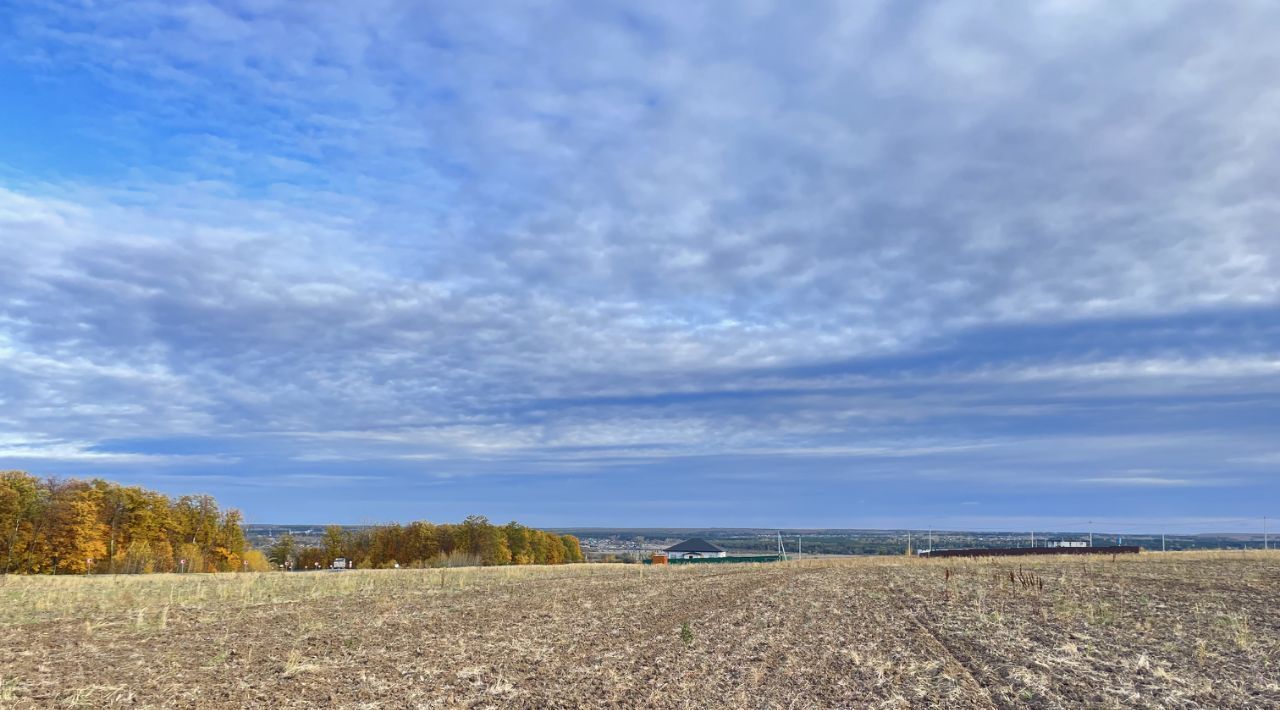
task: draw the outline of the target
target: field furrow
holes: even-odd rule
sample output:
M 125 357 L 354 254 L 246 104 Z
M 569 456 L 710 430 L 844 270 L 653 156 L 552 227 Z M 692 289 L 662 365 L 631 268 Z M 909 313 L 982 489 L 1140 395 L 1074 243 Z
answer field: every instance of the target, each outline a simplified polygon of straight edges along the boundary
M 10 577 L 0 582 L 0 705 L 7 707 L 126 706 L 183 707 L 649 707 L 1280 707 L 1280 623 L 1274 602 L 1280 586 L 1280 555 L 1147 555 L 1128 559 L 916 560 L 897 558 L 830 559 L 791 563 L 663 568 L 620 565 L 324 573 L 52 578 Z

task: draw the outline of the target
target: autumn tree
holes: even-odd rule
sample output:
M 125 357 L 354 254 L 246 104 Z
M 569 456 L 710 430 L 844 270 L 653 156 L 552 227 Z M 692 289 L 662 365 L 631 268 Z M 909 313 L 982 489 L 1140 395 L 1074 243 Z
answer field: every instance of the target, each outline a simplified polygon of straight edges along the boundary
M 327 567 L 331 562 L 327 557 L 325 549 L 320 547 L 306 547 L 297 549 L 297 556 L 295 562 L 295 569 L 319 569 Z
M 266 556 L 262 551 L 254 549 L 250 549 L 245 552 L 244 559 L 244 570 L 250 572 L 265 572 L 271 570 L 271 565 Z
M 47 531 L 47 555 L 51 572 L 80 573 L 91 571 L 96 561 L 102 561 L 108 549 L 107 542 L 109 527 L 101 521 L 102 491 L 80 481 L 63 482 L 50 479 L 48 484 L 52 495 L 48 512 L 49 524 Z
M 579 541 L 575 536 L 566 534 L 559 537 L 564 549 L 564 562 L 581 562 L 585 559 L 581 549 Z
M 503 526 L 495 526 L 483 516 L 474 515 L 455 525 L 418 521 L 405 525 L 395 524 L 376 526 L 353 531 L 332 526 L 327 530 L 320 547 L 313 548 L 319 556 L 327 561 L 337 557 L 345 557 L 362 567 L 385 568 L 397 565 L 404 567 L 527 564 L 552 564 L 581 561 L 583 557 L 576 538 L 530 529 L 514 521 Z
M 47 492 L 34 477 L 19 471 L 7 471 L 0 474 L 0 561 L 3 565 L 2 572 L 38 572 L 38 562 L 32 554 L 46 518 L 44 514 L 48 498 Z
M 0 571 L 26 573 L 80 573 L 84 571 L 126 573 L 176 570 L 176 559 L 187 559 L 186 571 L 237 569 L 248 549 L 238 511 L 220 512 L 210 496 L 186 496 L 175 502 L 163 494 L 138 487 L 127 487 L 106 481 L 42 480 L 21 471 L 0 472 Z
M 503 532 L 506 538 L 513 564 L 521 565 L 535 563 L 531 540 L 531 531 L 527 528 L 514 521 L 503 527 Z

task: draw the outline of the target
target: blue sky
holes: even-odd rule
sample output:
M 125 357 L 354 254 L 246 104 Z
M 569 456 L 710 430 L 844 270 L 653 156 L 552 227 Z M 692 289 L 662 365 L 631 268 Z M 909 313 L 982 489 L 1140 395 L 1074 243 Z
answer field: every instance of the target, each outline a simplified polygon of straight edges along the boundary
M 644 3 L 306 3 L 245 0 L 238 2 L 0 3 L 0 466 L 51 475 L 99 476 L 176 493 L 208 492 L 259 522 L 454 520 L 474 512 L 538 525 L 1053 528 L 1205 530 L 1258 528 L 1261 515 L 1280 515 L 1280 122 L 1280 5 L 1124 2 Z

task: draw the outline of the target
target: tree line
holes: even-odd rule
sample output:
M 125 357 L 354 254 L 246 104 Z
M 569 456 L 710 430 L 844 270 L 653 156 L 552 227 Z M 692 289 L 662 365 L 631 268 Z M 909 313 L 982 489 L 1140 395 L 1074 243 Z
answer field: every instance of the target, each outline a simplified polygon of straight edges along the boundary
M 319 545 L 300 547 L 287 532 L 270 549 L 270 560 L 276 564 L 301 569 L 328 567 L 336 558 L 344 558 L 361 568 L 420 567 L 496 565 L 558 564 L 584 561 L 578 538 L 529 528 L 513 521 L 505 525 L 493 525 L 483 516 L 471 516 L 458 524 L 434 524 L 424 521 L 413 522 L 406 525 L 394 524 L 357 529 L 329 525 Z
M 0 471 L 0 573 L 52 574 L 247 571 L 270 569 L 263 553 L 248 548 L 239 511 L 219 509 L 214 499 L 206 495 L 189 495 L 174 499 L 157 492 L 101 480 L 41 479 L 22 471 Z
M 341 556 L 364 568 L 526 564 L 557 564 L 584 560 L 577 538 L 528 528 L 515 522 L 497 527 L 482 516 L 472 516 L 458 524 L 433 524 L 426 522 L 386 525 L 354 530 L 330 525 L 320 546 L 299 547 L 287 533 L 270 549 L 271 559 L 248 545 L 239 510 L 221 510 L 210 495 L 188 495 L 173 499 L 161 493 L 100 480 L 39 478 L 23 471 L 4 471 L 0 473 L 0 573 L 41 574 L 267 571 L 275 564 L 296 569 L 326 567 Z

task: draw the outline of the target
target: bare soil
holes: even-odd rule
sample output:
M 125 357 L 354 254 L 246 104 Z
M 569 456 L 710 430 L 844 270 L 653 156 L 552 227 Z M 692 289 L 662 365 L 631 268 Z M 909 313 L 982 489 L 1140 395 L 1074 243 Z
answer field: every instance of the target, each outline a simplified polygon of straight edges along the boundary
M 524 707 L 1046 707 L 1280 707 L 1280 553 L 1172 553 L 1135 556 L 974 560 L 868 559 L 662 568 L 616 565 L 577 565 L 552 568 L 366 571 L 335 573 L 7 579 L 0 581 L 0 706 L 7 707 Z

